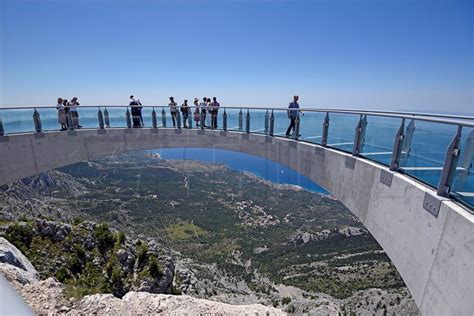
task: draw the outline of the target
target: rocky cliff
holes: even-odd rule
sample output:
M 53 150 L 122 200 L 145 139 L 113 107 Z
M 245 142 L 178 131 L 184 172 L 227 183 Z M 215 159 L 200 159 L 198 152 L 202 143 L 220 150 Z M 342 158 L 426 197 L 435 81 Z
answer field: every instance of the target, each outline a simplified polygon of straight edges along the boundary
M 199 299 L 184 295 L 177 295 L 155 294 L 149 292 L 166 290 L 171 284 L 174 273 L 174 269 L 167 267 L 160 278 L 143 280 L 138 284 L 138 290 L 144 290 L 148 292 L 139 292 L 131 291 L 119 298 L 111 294 L 101 294 L 87 295 L 81 299 L 76 299 L 71 296 L 70 288 L 56 279 L 51 277 L 41 281 L 38 272 L 29 260 L 14 245 L 4 238 L 0 236 L 0 271 L 37 314 L 62 314 L 66 315 L 89 314 L 112 315 L 146 315 L 157 314 L 180 315 L 187 314 L 191 315 L 204 314 L 235 315 L 286 315 L 279 310 L 258 304 L 246 305 L 232 305 L 203 299 Z M 36 225 L 37 233 L 44 237 L 48 238 L 62 235 L 59 239 L 64 240 L 74 229 L 66 229 L 62 226 L 51 222 L 47 223 L 39 221 Z M 121 250 L 117 258 L 127 266 L 135 255 L 132 251 Z M 97 242 L 93 240 L 84 243 Z M 65 231 L 59 235 L 58 231 Z M 167 275 L 166 269 L 170 270 Z
M 99 224 L 92 222 L 82 222 L 69 224 L 41 219 L 35 220 L 17 221 L 3 226 L 3 235 L 14 244 L 5 247 L 9 249 L 0 256 L 0 260 L 30 272 L 44 279 L 53 276 L 68 286 L 67 290 L 71 292 L 70 296 L 79 297 L 89 294 L 102 293 L 113 293 L 116 297 L 121 297 L 130 291 L 144 291 L 152 293 L 177 293 L 173 286 L 174 272 L 174 263 L 155 243 L 139 239 L 130 239 L 124 233 L 110 228 L 105 224 Z M 19 253 L 14 253 L 13 245 L 22 250 L 38 269 L 38 273 L 24 256 Z

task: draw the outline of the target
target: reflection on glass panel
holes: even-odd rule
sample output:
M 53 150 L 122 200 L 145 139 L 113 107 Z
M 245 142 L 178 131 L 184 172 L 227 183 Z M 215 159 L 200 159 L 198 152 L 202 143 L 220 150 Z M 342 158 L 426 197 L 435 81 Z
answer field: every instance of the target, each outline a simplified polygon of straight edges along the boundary
M 409 123 L 406 127 L 405 136 L 400 164 L 402 170 L 406 173 L 418 178 L 426 183 L 436 187 L 439 183 L 441 173 L 447 148 L 455 134 L 457 127 L 453 125 L 449 125 L 415 120 Z
M 255 133 L 262 134 L 266 134 L 268 131 L 268 124 L 269 120 L 270 112 L 263 110 L 258 109 L 254 110 L 250 109 L 250 132 Z
M 159 128 L 172 126 L 170 115 L 168 107 L 156 107 L 155 110 L 157 118 L 157 127 Z
M 109 120 L 109 127 L 113 128 L 122 127 L 127 127 L 126 120 L 126 108 L 124 107 L 108 107 L 104 108 L 104 120 L 106 116 L 105 110 L 106 112 L 106 109 L 108 114 Z
M 0 117 L 2 120 L 5 135 L 6 134 L 10 134 L 27 132 L 31 132 L 35 130 L 33 120 L 33 111 L 32 107 L 27 109 L 13 109 L 15 110 L 7 109 L 0 109 Z
M 397 132 L 401 124 L 401 119 L 375 116 L 367 116 L 367 123 L 365 127 L 365 133 L 362 141 L 361 150 L 361 155 L 372 160 L 382 163 L 386 165 L 390 165 L 392 155 L 394 139 Z
M 143 107 L 141 113 L 142 111 L 142 115 L 143 123 L 142 121 L 143 127 L 149 128 L 153 127 L 152 122 L 152 112 L 154 109 L 153 107 Z M 155 109 L 155 114 L 156 112 L 157 118 L 157 126 L 159 123 L 159 117 L 157 109 Z
M 346 114 L 339 114 L 330 114 L 329 130 L 328 137 L 328 146 L 340 149 L 351 153 L 354 145 L 354 138 L 355 130 L 360 118 L 360 115 Z
M 289 124 L 289 121 L 286 108 L 281 110 L 275 110 L 274 113 L 274 135 L 277 136 L 282 136 L 284 137 Z
M 474 153 L 474 128 L 464 128 L 462 134 L 460 146 L 461 146 L 459 159 L 451 193 L 455 197 L 466 203 L 472 207 L 474 207 L 474 173 L 473 161 Z
M 56 130 L 60 129 L 60 125 L 58 121 L 58 111 L 54 108 L 38 108 L 37 111 L 39 113 L 41 122 L 42 128 L 43 131 Z M 34 114 L 34 110 L 32 110 L 33 112 Z
M 243 118 L 243 110 L 241 115 L 241 109 L 226 109 L 227 119 L 227 130 L 230 131 L 239 131 L 239 117 L 242 116 Z
M 99 108 L 97 107 L 78 107 L 77 110 L 78 116 L 77 120 L 76 127 L 79 126 L 82 128 L 97 129 L 99 126 L 98 118 L 98 114 Z
M 300 116 L 300 131 L 301 139 L 307 141 L 320 144 L 322 137 L 323 124 L 326 113 L 322 112 L 316 112 L 304 111 Z

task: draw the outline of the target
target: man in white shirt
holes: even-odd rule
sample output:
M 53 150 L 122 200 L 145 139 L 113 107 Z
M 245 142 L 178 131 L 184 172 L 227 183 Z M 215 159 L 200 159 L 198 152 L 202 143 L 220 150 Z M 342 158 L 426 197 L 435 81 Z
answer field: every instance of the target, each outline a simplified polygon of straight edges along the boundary
M 170 96 L 172 97 L 169 98 L 170 102 L 169 104 L 171 117 L 172 117 L 173 127 L 176 128 L 177 114 L 178 114 L 177 109 L 177 102 L 174 101 L 174 97 Z
M 131 106 L 133 102 L 134 103 L 137 105 L 141 105 L 141 103 L 140 99 L 135 97 L 132 94 L 130 97 L 130 104 Z
M 142 111 L 142 105 L 140 99 L 136 98 L 132 95 L 130 97 L 130 101 L 129 105 L 131 106 L 131 110 L 133 125 L 134 128 L 139 128 L 143 126 L 143 122 Z

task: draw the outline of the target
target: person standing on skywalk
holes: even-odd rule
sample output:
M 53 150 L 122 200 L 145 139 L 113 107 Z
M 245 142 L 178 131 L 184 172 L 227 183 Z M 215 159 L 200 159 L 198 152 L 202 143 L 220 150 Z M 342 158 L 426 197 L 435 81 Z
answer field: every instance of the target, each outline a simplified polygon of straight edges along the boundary
M 79 122 L 79 114 L 77 108 L 80 104 L 77 97 L 74 97 L 71 101 L 69 105 L 69 110 L 71 114 L 72 120 L 72 124 L 74 128 L 82 128 L 82 127 Z
M 200 108 L 201 117 L 200 119 L 201 127 L 208 127 L 206 126 L 206 122 L 207 104 L 207 97 L 203 97 L 203 101 L 201 102 L 199 106 Z
M 212 101 L 211 103 L 211 98 L 207 98 L 206 101 L 206 106 L 208 114 L 211 114 L 207 116 L 207 121 L 209 124 L 210 125 L 206 126 L 208 128 L 212 128 L 212 109 L 211 107 Z M 209 122 L 210 120 L 211 122 Z
M 296 124 L 296 120 L 302 111 L 299 110 L 299 106 L 298 99 L 299 101 L 299 96 L 295 95 L 293 98 L 293 102 L 290 103 L 288 107 L 287 113 L 290 120 L 290 123 L 288 128 L 286 132 L 286 136 L 290 138 L 290 133 L 291 131 L 296 132 L 295 130 Z
M 143 127 L 142 106 L 140 99 L 136 98 L 132 95 L 131 94 L 129 104 L 131 108 L 132 120 L 133 124 L 133 128 L 139 128 Z
M 170 102 L 169 105 L 170 109 L 170 113 L 172 118 L 173 127 L 176 128 L 177 117 L 178 111 L 177 106 L 177 102 L 174 101 L 174 97 L 170 96 L 172 97 L 169 97 Z
M 67 124 L 66 111 L 65 107 L 63 103 L 63 99 L 58 97 L 57 102 L 58 118 L 58 122 L 61 126 L 61 130 L 67 130 Z
M 199 100 L 200 99 L 196 98 L 194 100 L 194 105 L 195 109 L 193 114 L 195 123 L 197 128 L 201 126 L 199 124 L 201 117 L 201 115 L 199 107 Z
M 183 120 L 183 126 L 184 128 L 188 128 L 188 121 L 189 117 L 190 109 L 188 105 L 188 101 L 189 100 L 185 99 L 183 104 L 181 106 L 180 110 L 182 114 Z
M 211 129 L 217 129 L 218 127 L 218 113 L 220 105 L 218 101 L 217 103 L 217 98 L 215 97 L 213 97 L 213 101 L 211 104 Z

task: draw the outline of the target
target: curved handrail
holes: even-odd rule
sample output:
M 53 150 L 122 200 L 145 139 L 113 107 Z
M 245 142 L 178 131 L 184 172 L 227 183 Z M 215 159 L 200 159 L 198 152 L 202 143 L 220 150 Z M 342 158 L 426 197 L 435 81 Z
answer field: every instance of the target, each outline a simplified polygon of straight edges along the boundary
M 370 113 L 371 115 L 382 114 L 405 115 L 417 117 L 421 116 L 424 117 L 433 117 L 457 119 L 468 120 L 474 120 L 474 115 L 468 115 L 446 114 L 438 113 L 420 112 L 398 111 L 388 111 L 364 109 L 327 108 L 312 108 L 300 108 L 304 111 L 317 112 L 332 112 L 357 114 L 364 113 Z M 243 106 L 222 106 L 219 108 L 238 109 L 247 109 L 265 110 L 269 109 L 280 110 L 287 110 L 287 107 L 257 107 L 249 105 Z M 56 108 L 55 106 L 47 105 L 40 105 L 38 106 L 14 106 L 0 107 L 0 110 L 15 110 L 40 108 Z M 130 107 L 130 105 L 80 105 L 79 107 L 87 108 L 104 107 L 124 107 L 122 108 Z M 157 107 L 159 108 L 168 107 L 167 105 L 142 105 L 142 107 L 149 108 Z M 195 107 L 191 103 L 189 107 Z

